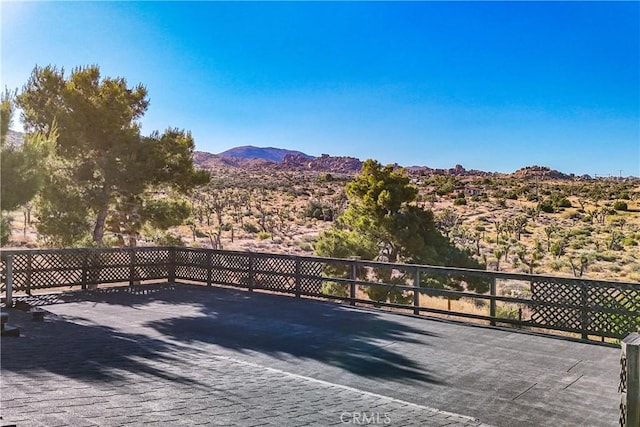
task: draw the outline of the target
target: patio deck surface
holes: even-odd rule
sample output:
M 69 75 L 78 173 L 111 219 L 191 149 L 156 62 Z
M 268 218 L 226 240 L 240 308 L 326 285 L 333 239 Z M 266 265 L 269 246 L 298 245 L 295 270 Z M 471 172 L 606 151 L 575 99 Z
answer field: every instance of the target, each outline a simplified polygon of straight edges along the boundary
M 9 323 L 21 327 L 21 338 L 1 338 L 1 425 L 33 426 L 210 425 L 251 426 L 265 425 L 292 426 L 310 425 L 521 426 L 616 426 L 618 421 L 619 349 L 500 329 L 403 315 L 293 297 L 223 288 L 171 284 L 113 288 L 38 297 L 47 313 L 45 322 L 33 322 L 29 313 L 11 309 Z

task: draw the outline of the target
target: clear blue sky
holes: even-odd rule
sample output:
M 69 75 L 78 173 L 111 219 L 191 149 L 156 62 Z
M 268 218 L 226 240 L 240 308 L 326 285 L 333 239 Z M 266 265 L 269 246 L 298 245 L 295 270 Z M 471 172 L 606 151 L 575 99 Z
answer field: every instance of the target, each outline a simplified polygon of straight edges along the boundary
M 573 173 L 640 175 L 640 4 L 636 2 L 513 2 L 410 2 L 406 3 L 318 2 L 253 3 L 187 2 L 2 2 L 1 86 L 21 88 L 35 65 L 54 64 L 69 71 L 76 65 L 99 64 L 104 75 L 125 77 L 130 85 L 142 83 L 149 89 L 150 107 L 142 122 L 144 134 L 170 126 L 192 130 L 197 149 L 217 153 L 238 145 L 272 146 L 300 150 L 312 155 L 325 153 L 377 159 L 382 162 L 447 168 L 459 163 L 469 169 L 509 172 L 534 163 Z

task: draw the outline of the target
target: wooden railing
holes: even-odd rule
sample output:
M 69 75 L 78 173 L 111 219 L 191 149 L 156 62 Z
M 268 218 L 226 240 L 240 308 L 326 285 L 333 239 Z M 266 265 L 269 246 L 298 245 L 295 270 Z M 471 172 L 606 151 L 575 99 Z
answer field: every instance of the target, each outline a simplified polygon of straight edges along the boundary
M 621 339 L 640 328 L 640 284 L 477 270 L 422 265 L 396 264 L 369 261 L 174 247 L 140 247 L 115 249 L 2 250 L 0 269 L 4 292 L 31 294 L 37 290 L 60 287 L 78 287 L 84 289 L 99 284 L 156 280 L 222 285 L 292 294 L 298 297 L 318 297 L 348 301 L 351 305 L 362 304 L 391 308 L 416 314 L 428 313 L 485 322 L 492 325 L 507 324 L 519 328 L 570 333 L 584 340 Z M 377 300 L 371 298 L 371 289 L 376 289 Z M 391 291 L 394 297 L 390 299 L 386 291 Z M 12 289 L 7 289 L 9 278 Z

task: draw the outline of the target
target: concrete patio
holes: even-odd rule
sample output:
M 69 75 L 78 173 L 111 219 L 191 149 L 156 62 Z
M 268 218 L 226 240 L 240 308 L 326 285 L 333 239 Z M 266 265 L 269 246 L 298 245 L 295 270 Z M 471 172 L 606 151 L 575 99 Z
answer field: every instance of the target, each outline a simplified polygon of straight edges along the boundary
M 113 288 L 38 297 L 46 313 L 44 322 L 34 322 L 28 312 L 10 309 L 10 323 L 21 327 L 21 338 L 2 337 L 1 353 L 1 425 L 34 426 L 211 425 L 249 426 L 266 425 L 303 425 L 530 426 L 615 426 L 618 421 L 619 349 L 496 328 L 414 317 L 326 302 L 224 288 L 172 284 Z

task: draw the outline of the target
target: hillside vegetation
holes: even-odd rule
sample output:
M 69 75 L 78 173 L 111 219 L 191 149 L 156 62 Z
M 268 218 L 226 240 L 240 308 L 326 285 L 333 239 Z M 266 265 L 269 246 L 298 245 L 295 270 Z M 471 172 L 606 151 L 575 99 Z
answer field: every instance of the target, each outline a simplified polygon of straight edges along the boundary
M 459 176 L 422 171 L 409 176 L 419 192 L 413 204 L 433 211 L 435 223 L 440 232 L 459 247 L 468 249 L 477 260 L 491 270 L 526 272 L 640 282 L 640 180 L 556 178 L 523 173 L 499 176 Z M 208 185 L 200 187 L 187 199 L 192 212 L 184 225 L 169 228 L 167 232 L 147 227 L 140 232 L 138 243 L 143 245 L 177 243 L 193 246 L 311 255 L 320 233 L 331 228 L 334 220 L 348 208 L 345 186 L 355 175 L 248 168 L 227 165 L 210 168 L 211 180 Z M 37 213 L 26 207 L 13 213 L 11 246 L 43 246 L 36 236 Z M 124 244 L 128 236 L 111 232 L 109 244 Z

